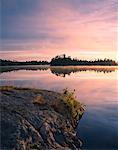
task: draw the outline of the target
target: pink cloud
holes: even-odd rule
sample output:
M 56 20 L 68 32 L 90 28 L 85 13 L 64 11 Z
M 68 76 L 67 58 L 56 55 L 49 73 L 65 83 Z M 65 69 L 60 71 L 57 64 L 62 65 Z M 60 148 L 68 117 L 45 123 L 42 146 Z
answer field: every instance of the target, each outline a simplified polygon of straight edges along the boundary
M 117 49 L 117 27 L 116 18 L 116 13 L 113 13 L 113 10 L 111 10 L 111 6 L 114 4 L 115 0 L 113 1 L 108 0 L 106 6 L 106 3 L 99 3 L 99 7 L 97 4 L 89 4 L 89 8 L 95 7 L 96 11 L 87 14 L 83 14 L 78 10 L 72 8 L 72 6 L 62 2 L 49 0 L 41 3 L 41 7 L 42 11 L 40 14 L 39 11 L 38 4 L 33 14 L 29 16 L 19 16 L 15 23 L 17 27 L 14 31 L 19 33 L 23 32 L 29 35 L 28 39 L 24 40 L 18 40 L 20 41 L 12 40 L 8 41 L 9 52 L 8 50 L 7 53 L 2 53 L 2 57 L 15 58 L 20 60 L 31 59 L 35 59 L 42 58 L 40 59 L 50 58 L 57 54 L 66 53 L 75 57 L 75 56 L 89 58 L 90 60 L 90 55 L 87 54 L 90 52 L 92 58 L 95 57 L 107 57 L 109 53 L 111 57 L 116 59 Z M 84 51 L 85 53 L 81 55 L 81 51 Z M 29 32 L 31 36 L 36 38 L 30 38 Z M 45 36 L 41 38 L 40 35 Z M 112 21 L 109 20 L 112 19 Z M 86 10 L 86 5 L 85 8 Z

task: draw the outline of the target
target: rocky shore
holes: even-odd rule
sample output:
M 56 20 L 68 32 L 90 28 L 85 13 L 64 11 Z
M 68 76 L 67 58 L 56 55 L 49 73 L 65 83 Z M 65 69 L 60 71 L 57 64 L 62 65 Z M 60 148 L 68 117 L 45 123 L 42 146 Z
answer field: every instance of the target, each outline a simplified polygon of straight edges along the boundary
M 78 122 L 81 118 L 84 112 L 84 108 L 76 99 L 73 92 L 69 92 L 66 90 L 63 91 L 63 93 L 58 93 L 50 91 L 35 89 L 22 88 L 10 87 L 11 86 L 6 87 L 0 87 L 1 95 L 0 93 L 1 99 L 1 128 L 0 132 L 1 136 L 1 142 L 0 149 L 5 150 L 9 150 L 13 149 L 20 150 L 33 150 L 31 149 L 40 150 L 56 150 L 54 149 L 63 150 L 67 150 L 71 149 L 75 150 L 80 148 L 82 144 L 78 137 L 76 135 L 76 129 Z

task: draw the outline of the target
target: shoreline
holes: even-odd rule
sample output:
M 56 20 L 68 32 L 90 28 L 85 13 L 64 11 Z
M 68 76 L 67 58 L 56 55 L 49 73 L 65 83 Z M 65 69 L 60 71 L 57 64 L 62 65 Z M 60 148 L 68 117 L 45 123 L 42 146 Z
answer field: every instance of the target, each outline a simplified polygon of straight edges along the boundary
M 0 65 L 0 67 L 52 67 L 50 68 L 57 67 L 102 67 L 100 68 L 105 67 L 114 67 L 118 68 L 118 65 L 72 65 L 62 66 L 58 66 L 54 65 L 56 66 L 46 65 Z

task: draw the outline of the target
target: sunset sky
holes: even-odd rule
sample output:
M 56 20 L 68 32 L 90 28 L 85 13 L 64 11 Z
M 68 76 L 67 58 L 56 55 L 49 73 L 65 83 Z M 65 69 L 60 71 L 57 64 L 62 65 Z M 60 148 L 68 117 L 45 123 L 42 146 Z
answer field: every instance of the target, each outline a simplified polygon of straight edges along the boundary
M 118 61 L 117 43 L 118 41 L 117 18 L 117 14 L 118 4 L 117 0 L 1 0 L 1 33 L 0 56 L 2 59 L 19 60 L 49 60 L 56 55 L 64 54 L 64 53 L 70 56 L 75 57 L 79 59 L 88 59 L 88 60 L 100 58 L 109 58 L 114 59 Z

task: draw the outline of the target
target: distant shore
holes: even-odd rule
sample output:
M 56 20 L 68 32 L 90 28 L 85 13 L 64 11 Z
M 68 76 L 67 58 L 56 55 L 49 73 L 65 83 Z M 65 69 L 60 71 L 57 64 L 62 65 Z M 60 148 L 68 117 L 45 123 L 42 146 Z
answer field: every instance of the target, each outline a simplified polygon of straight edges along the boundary
M 73 65 L 67 66 L 69 65 L 65 66 L 58 66 L 44 65 L 8 65 L 4 66 L 0 65 L 0 67 L 4 68 L 5 67 L 15 67 L 13 68 L 18 67 L 25 67 L 23 68 L 29 67 L 27 68 L 32 67 L 36 68 L 41 67 L 54 68 L 60 68 L 64 67 L 62 68 L 67 67 L 65 68 L 73 67 L 86 68 L 111 68 L 109 67 L 116 68 L 117 70 L 118 66 L 118 65 L 114 65 L 110 66 L 111 65 L 107 66 L 109 65 Z
M 35 61 L 37 60 L 33 61 L 16 61 L 6 60 L 0 59 L 0 66 L 17 66 L 21 65 L 19 66 L 28 65 L 43 65 L 58 66 L 118 66 L 118 62 L 117 62 L 114 60 L 105 58 L 105 59 L 89 60 L 82 60 L 75 58 L 71 58 L 70 56 L 66 56 L 64 53 L 63 55 L 59 55 L 54 57 L 54 58 L 51 59 L 51 61 L 40 61 L 42 60 L 38 61 L 39 60 Z

